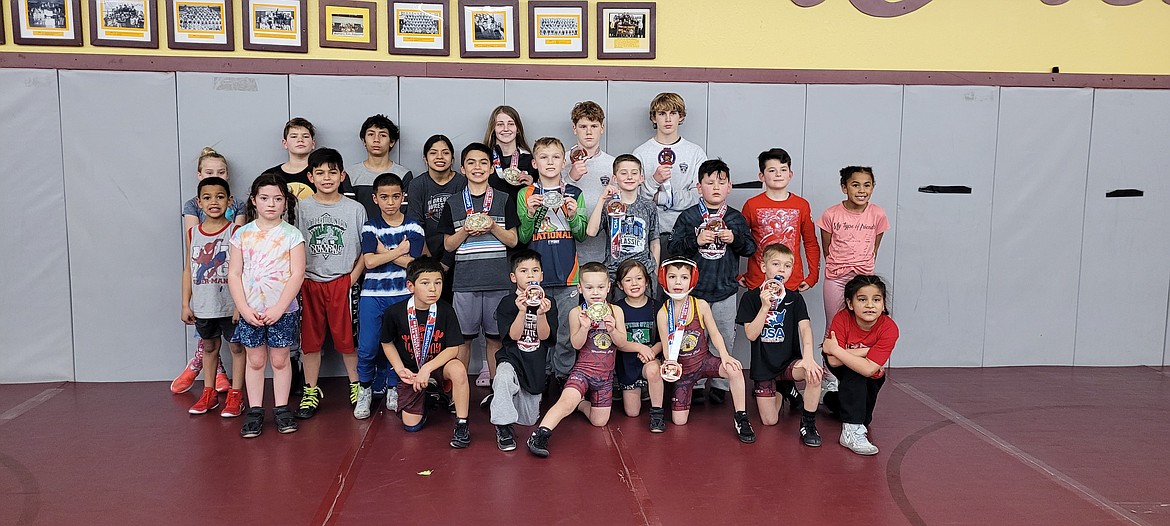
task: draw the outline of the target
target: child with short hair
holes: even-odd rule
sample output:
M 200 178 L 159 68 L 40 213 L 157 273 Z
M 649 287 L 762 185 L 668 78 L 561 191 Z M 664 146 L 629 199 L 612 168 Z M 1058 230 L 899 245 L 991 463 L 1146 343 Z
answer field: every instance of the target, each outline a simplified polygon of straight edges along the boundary
M 359 137 L 367 153 L 367 159 L 353 163 L 344 169 L 354 192 L 353 198 L 365 207 L 368 218 L 380 217 L 380 208 L 374 198 L 375 193 L 374 182 L 380 174 L 391 173 L 399 177 L 403 185 L 402 191 L 413 175 L 409 169 L 392 161 L 390 154 L 400 138 L 399 127 L 390 119 L 381 113 L 366 118 L 359 131 Z
M 292 379 L 289 363 L 289 349 L 296 337 L 299 306 L 296 298 L 305 274 L 305 252 L 304 239 L 300 231 L 284 220 L 286 213 L 289 220 L 296 222 L 295 197 L 281 178 L 274 174 L 263 174 L 253 182 L 246 210 L 249 223 L 235 231 L 230 241 L 228 284 L 239 318 L 235 336 L 247 351 L 246 381 L 249 407 L 241 431 L 241 437 L 252 438 L 261 435 L 264 417 L 263 405 L 266 362 L 271 362 L 275 403 L 274 416 L 279 433 L 291 433 L 297 431 L 297 422 L 288 407 L 289 389 Z
M 228 260 L 230 239 L 237 227 L 224 216 L 230 205 L 230 189 L 226 180 L 214 176 L 201 179 L 197 192 L 200 210 L 205 214 L 202 222 L 189 229 L 185 238 L 185 249 L 189 259 L 185 262 L 181 287 L 182 301 L 181 317 L 184 323 L 194 325 L 202 341 L 201 350 L 205 359 L 218 363 L 221 337 L 227 339 L 233 356 L 234 386 L 229 392 L 225 408 L 220 415 L 224 417 L 238 417 L 242 410 L 242 385 L 245 360 L 244 349 L 234 338 L 237 316 L 228 287 Z M 216 384 L 218 374 L 211 367 L 204 371 L 204 389 L 199 399 L 188 411 L 192 414 L 202 414 L 219 406 Z
M 605 131 L 605 114 L 600 105 L 593 101 L 584 101 L 574 104 L 570 114 L 572 127 L 577 143 L 569 149 L 566 169 L 562 176 L 581 189 L 587 203 L 601 201 L 604 190 L 614 182 L 613 176 L 616 172 L 615 166 L 615 158 L 601 149 L 601 139 Z M 580 261 L 604 261 L 609 248 L 606 238 L 599 236 L 594 231 L 585 241 L 578 244 L 578 256 Z
M 670 250 L 670 239 L 678 214 L 694 205 L 698 198 L 695 190 L 698 184 L 696 169 L 709 158 L 703 148 L 681 137 L 679 129 L 686 117 L 685 101 L 678 93 L 664 92 L 655 96 L 649 105 L 649 118 L 655 129 L 655 135 L 633 151 L 633 155 L 639 158 L 644 169 L 649 172 L 642 189 L 643 195 L 658 206 L 659 229 L 663 246 Z
M 731 188 L 729 168 L 721 159 L 704 161 L 698 170 L 700 202 L 679 214 L 671 240 L 671 253 L 691 258 L 697 262 L 698 270 L 706 277 L 694 288 L 694 296 L 707 302 L 727 348 L 734 349 L 737 282 L 741 257 L 753 256 L 757 248 L 743 214 L 726 204 Z M 714 380 L 710 396 L 712 402 L 722 403 L 727 387 L 725 382 Z
M 308 156 L 316 148 L 315 137 L 315 128 L 311 122 L 302 117 L 295 117 L 286 122 L 283 131 L 281 145 L 288 153 L 288 159 L 284 162 L 266 170 L 262 173 L 269 173 L 279 176 L 288 186 L 293 195 L 299 199 L 303 199 L 316 192 L 316 188 L 309 179 Z
M 622 154 L 613 162 L 611 182 L 616 184 L 606 186 L 597 200 L 587 225 L 587 235 L 596 236 L 604 230 L 607 242 L 604 257 L 597 259 L 605 262 L 612 277 L 623 262 L 633 259 L 647 268 L 656 268 L 660 255 L 657 209 L 653 203 L 638 193 L 644 178 L 639 160 L 631 154 Z
M 496 366 L 495 355 L 501 344 L 494 313 L 500 302 L 512 287 L 505 278 L 508 274 L 508 250 L 516 245 L 518 220 L 515 206 L 506 192 L 493 189 L 488 182 L 491 171 L 491 150 L 482 143 L 471 143 L 461 153 L 461 165 L 468 182 L 460 195 L 445 202 L 438 229 L 444 235 L 444 249 L 454 253 L 453 282 L 453 307 L 461 322 L 465 343 L 460 349 L 458 358 L 466 364 L 470 362 L 470 343 L 482 333 L 485 338 L 485 360 L 476 384 L 482 387 L 488 387 Z
M 829 335 L 822 345 L 827 365 L 839 380 L 839 390 L 826 397 L 826 405 L 841 417 L 843 423 L 840 444 L 861 455 L 875 455 L 879 449 L 868 441 L 867 432 L 872 421 L 878 393 L 885 381 L 885 366 L 899 336 L 899 329 L 890 316 L 887 308 L 888 296 L 886 285 L 879 277 L 871 275 L 857 275 L 845 284 L 843 293 L 846 309 L 839 311 L 831 321 Z
M 762 250 L 761 271 L 772 278 L 746 292 L 740 302 L 736 322 L 744 326 L 745 332 L 751 343 L 751 361 L 750 374 L 755 383 L 754 393 L 763 425 L 774 425 L 778 423 L 781 404 L 777 399 L 777 380 L 790 382 L 805 381 L 805 386 L 799 434 L 805 446 L 820 447 L 821 439 L 815 425 L 815 415 L 820 398 L 822 370 L 814 358 L 812 328 L 806 305 L 798 290 L 786 290 L 785 283 L 793 271 L 795 255 L 785 244 L 773 243 Z
M 361 245 L 361 230 L 367 219 L 365 209 L 355 201 L 338 193 L 345 178 L 342 155 L 334 149 L 320 148 L 309 156 L 310 179 L 318 191 L 297 204 L 298 225 L 306 241 L 306 279 L 302 287 L 303 315 L 301 327 L 305 382 L 296 418 L 310 419 L 318 409 L 323 393 L 318 383 L 326 331 L 331 335 L 334 349 L 341 354 L 350 384 L 349 404 L 356 405 L 360 388 L 357 370 L 358 359 L 354 343 L 351 289 L 361 278 L 364 267 Z
M 373 200 L 379 207 L 379 215 L 368 218 L 362 228 L 361 245 L 366 271 L 364 275 L 359 308 L 358 362 L 357 370 L 360 388 L 354 415 L 357 419 L 368 418 L 375 390 L 384 390 L 386 407 L 393 412 L 397 410 L 397 377 L 390 368 L 388 360 L 381 351 L 379 337 L 384 313 L 387 307 L 410 298 L 406 280 L 406 265 L 421 255 L 425 241 L 422 225 L 404 215 L 402 208 L 403 193 L 403 181 L 395 173 L 385 173 L 378 176 L 373 183 Z
M 397 387 L 399 413 L 406 432 L 416 432 L 422 429 L 427 419 L 427 390 L 433 381 L 442 392 L 452 392 L 456 413 L 456 420 L 450 445 L 454 448 L 467 448 L 471 439 L 467 420 L 469 392 L 468 378 L 465 366 L 456 358 L 459 346 L 464 342 L 458 319 L 452 307 L 440 299 L 443 284 L 443 270 L 438 261 L 426 256 L 414 259 L 407 267 L 407 286 L 412 295 L 411 299 L 391 305 L 384 314 L 381 336 L 382 348 L 399 379 Z
M 890 226 L 884 210 L 870 201 L 876 183 L 872 168 L 861 166 L 849 166 L 840 170 L 841 191 L 847 196 L 845 200 L 828 208 L 817 221 L 816 225 L 821 231 L 821 241 L 824 248 L 826 265 L 823 292 L 824 303 L 827 325 L 845 306 L 844 285 L 855 276 L 873 274 L 877 254 L 883 234 Z
M 807 200 L 789 191 L 789 186 L 795 176 L 791 167 L 792 159 L 788 152 L 781 148 L 773 148 L 758 154 L 759 171 L 758 177 L 765 187 L 765 191 L 747 200 L 742 211 L 758 248 L 779 242 L 791 249 L 795 256 L 793 269 L 785 284 L 786 289 L 804 292 L 816 284 L 819 278 L 820 250 L 816 236 L 816 229 Z M 744 277 L 744 286 L 749 289 L 757 288 L 769 277 L 762 272 L 762 251 L 757 251 L 749 261 Z M 807 261 L 807 276 L 799 251 L 803 247 Z
M 533 156 L 524 135 L 524 127 L 518 111 L 511 106 L 501 105 L 494 108 L 489 117 L 483 141 L 492 151 L 493 172 L 489 180 L 492 186 L 503 190 L 514 198 L 521 189 L 533 183 L 537 171 L 533 164 Z
M 517 424 L 531 426 L 537 422 L 545 379 L 545 369 L 549 350 L 556 344 L 558 316 L 555 303 L 545 296 L 539 285 L 543 278 L 540 254 L 530 249 L 519 249 L 512 254 L 510 279 L 515 285 L 515 291 L 501 299 L 495 313 L 502 346 L 496 354 L 496 371 L 493 379 L 490 405 L 491 423 L 495 425 L 498 449 L 510 452 L 516 448 L 513 425 Z
M 533 185 L 522 189 L 517 195 L 516 203 L 520 224 L 518 234 L 520 243 L 528 243 L 529 247 L 541 254 L 544 277 L 541 285 L 556 304 L 561 317 L 558 321 L 557 347 L 550 355 L 549 371 L 561 379 L 567 375 L 576 357 L 576 349 L 569 345 L 568 322 L 563 318 L 577 303 L 578 264 L 576 243 L 585 239 L 587 222 L 584 212 L 584 199 L 579 188 L 565 182 L 561 174 L 565 165 L 563 144 L 557 138 L 545 137 L 537 141 L 534 148 L 535 164 L 540 179 Z
M 460 194 L 467 183 L 466 177 L 453 170 L 453 145 L 448 137 L 436 134 L 428 138 L 423 149 L 427 170 L 412 179 L 406 191 L 408 198 L 407 215 L 422 225 L 426 236 L 426 254 L 438 260 L 444 268 L 448 283 L 452 277 L 450 273 L 455 261 L 454 253 L 446 251 L 444 247 L 444 237 L 438 228 L 445 203 L 451 196 Z M 445 300 L 449 301 L 452 296 L 450 287 L 445 287 Z
M 651 432 L 661 432 L 665 430 L 663 403 L 664 388 L 656 358 L 661 352 L 662 346 L 656 326 L 656 314 L 662 303 L 652 299 L 649 293 L 652 281 L 646 267 L 636 260 L 628 259 L 620 264 L 616 272 L 617 283 L 625 295 L 614 304 L 622 311 L 625 322 L 627 338 L 631 343 L 624 353 L 619 354 L 615 369 L 615 378 L 622 392 L 623 409 L 629 417 L 639 416 L 642 403 L 641 388 L 647 388 L 651 404 Z
M 693 386 L 699 379 L 720 377 L 729 379 L 734 409 L 734 424 L 739 440 L 744 443 L 753 443 L 756 437 L 746 410 L 745 384 L 741 363 L 730 355 L 708 302 L 691 296 L 691 292 L 699 281 L 700 273 L 695 262 L 681 256 L 673 256 L 664 261 L 658 277 L 668 298 L 657 314 L 657 324 L 661 340 L 664 344 L 664 360 L 659 368 L 664 381 L 674 381 L 671 418 L 675 425 L 685 425 L 689 416 Z M 717 352 L 713 354 L 706 349 L 713 344 Z
M 548 441 L 559 422 L 577 410 L 587 416 L 591 424 L 598 427 L 604 426 L 610 417 L 613 392 L 613 377 L 616 350 L 628 348 L 623 312 L 606 302 L 610 284 L 608 271 L 602 263 L 590 262 L 581 266 L 579 288 L 583 303 L 572 308 L 568 315 L 571 345 L 581 351 L 568 376 L 564 389 L 555 405 L 550 408 L 527 442 L 529 451 L 540 458 L 548 457 Z

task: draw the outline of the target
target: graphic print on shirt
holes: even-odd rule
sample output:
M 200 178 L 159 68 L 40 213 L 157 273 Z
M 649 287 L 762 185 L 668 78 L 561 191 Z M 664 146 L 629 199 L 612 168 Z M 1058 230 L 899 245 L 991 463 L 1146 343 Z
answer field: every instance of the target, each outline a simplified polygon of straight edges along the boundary
M 229 248 L 221 237 L 206 243 L 203 247 L 192 246 L 192 277 L 195 285 L 214 284 L 227 284 L 227 266 L 225 265 Z
M 758 245 L 761 249 L 771 244 L 780 243 L 797 252 L 796 242 L 800 215 L 799 209 L 781 208 L 761 208 L 756 210 L 755 226 L 762 232 L 761 241 Z
M 321 216 L 307 219 L 306 223 L 309 236 L 306 247 L 311 255 L 320 255 L 327 259 L 331 256 L 340 256 L 344 248 L 344 234 L 348 228 L 345 221 L 326 213 Z
M 525 352 L 533 352 L 539 349 L 540 343 L 537 330 L 537 315 L 535 309 L 526 309 L 524 315 L 524 319 L 521 337 L 517 341 L 517 345 L 520 351 Z
M 699 247 L 699 253 L 704 259 L 713 260 L 718 260 L 723 258 L 726 252 L 726 243 L 717 237 L 713 242 Z M 705 229 L 708 221 L 704 221 L 702 225 L 700 225 L 699 229 Z M 718 219 L 713 217 L 712 219 Z
M 637 254 L 646 251 L 647 239 L 647 224 L 645 218 L 628 216 L 620 220 L 619 232 L 620 238 L 620 253 L 624 255 L 633 254 Z
M 440 220 L 444 206 L 452 194 L 448 192 L 442 192 L 432 195 L 427 202 L 425 215 L 426 214 L 426 220 L 438 222 Z
M 787 309 L 781 308 L 779 309 L 770 311 L 766 320 L 765 325 L 759 337 L 759 341 L 766 343 L 781 343 L 785 341 L 784 324 Z
M 424 358 L 424 363 L 437 356 L 443 349 L 443 343 L 445 332 L 436 326 L 434 332 L 429 348 Z M 411 335 L 408 333 L 401 335 L 402 344 L 404 349 L 407 349 L 410 356 L 415 356 L 415 350 L 411 339 Z M 423 364 L 416 363 L 416 368 L 421 367 Z M 420 322 L 420 330 L 423 328 Z

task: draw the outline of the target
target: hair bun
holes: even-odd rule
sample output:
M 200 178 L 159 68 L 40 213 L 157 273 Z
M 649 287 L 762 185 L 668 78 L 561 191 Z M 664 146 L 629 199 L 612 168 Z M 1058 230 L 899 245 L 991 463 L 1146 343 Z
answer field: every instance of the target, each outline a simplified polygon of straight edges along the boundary
M 218 152 L 213 148 L 209 146 L 205 146 L 200 153 L 200 157 L 211 155 L 218 155 Z

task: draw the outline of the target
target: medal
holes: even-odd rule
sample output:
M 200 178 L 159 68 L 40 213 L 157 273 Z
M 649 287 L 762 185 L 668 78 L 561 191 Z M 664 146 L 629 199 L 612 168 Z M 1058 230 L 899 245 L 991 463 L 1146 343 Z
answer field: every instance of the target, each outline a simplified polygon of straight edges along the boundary
M 766 280 L 761 286 L 761 292 L 770 292 L 773 296 L 771 308 L 775 309 L 778 305 L 784 294 L 784 283 L 777 277 Z
M 569 152 L 569 159 L 571 163 L 575 163 L 582 160 L 586 159 L 588 156 L 588 152 L 582 147 L 578 145 L 574 145 Z
M 706 222 L 704 228 L 707 230 L 712 231 L 717 233 L 722 230 L 726 228 L 725 223 L 722 218 L 717 217 L 713 217 Z
M 487 228 L 492 224 L 492 219 L 487 215 L 490 211 L 492 205 L 494 192 L 489 186 L 483 200 L 482 212 L 475 214 L 469 187 L 464 187 L 462 196 L 465 207 L 466 216 L 464 224 L 469 230 L 482 230 Z
M 627 209 L 627 205 L 618 200 L 612 200 L 606 206 L 606 212 L 609 217 L 617 219 L 622 218 L 625 216 Z
M 598 323 L 602 322 L 602 320 L 612 312 L 610 306 L 605 302 L 597 302 L 589 305 L 586 309 L 586 314 L 593 322 Z
M 521 172 L 518 168 L 511 166 L 502 170 L 501 179 L 512 185 L 520 185 L 521 183 L 520 178 Z
M 660 369 L 660 373 L 664 381 L 669 382 L 675 382 L 682 378 L 682 366 L 676 361 L 672 360 L 668 360 L 663 362 Z
M 437 304 L 433 304 L 429 307 L 425 329 L 420 339 L 419 329 L 415 306 L 413 300 L 409 300 L 410 302 L 407 309 L 408 320 L 408 324 L 416 365 L 420 368 L 426 362 L 429 357 L 429 351 L 435 327 L 437 308 Z
M 525 292 L 525 304 L 532 307 L 539 307 L 542 302 L 545 298 L 545 293 L 538 283 L 534 282 L 531 282 Z
M 665 359 L 660 371 L 665 381 L 676 381 L 682 377 L 683 369 L 677 360 L 686 332 L 683 328 L 687 322 L 690 311 L 691 301 L 688 297 L 680 310 L 679 317 L 675 318 L 674 299 L 667 302 L 668 328 L 668 341 Z
M 667 147 L 661 150 L 658 156 L 658 160 L 661 165 L 669 165 L 673 166 L 675 159 L 675 154 L 671 148 Z
M 552 210 L 561 208 L 564 203 L 564 196 L 560 192 L 553 190 L 555 191 L 544 192 L 542 198 L 542 205 L 546 208 Z

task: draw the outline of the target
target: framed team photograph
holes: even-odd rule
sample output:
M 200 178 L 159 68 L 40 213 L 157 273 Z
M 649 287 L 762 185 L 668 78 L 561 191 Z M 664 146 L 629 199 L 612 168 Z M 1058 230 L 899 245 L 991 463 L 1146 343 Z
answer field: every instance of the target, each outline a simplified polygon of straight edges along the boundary
M 320 37 L 319 46 L 325 47 L 376 50 L 378 45 L 376 21 L 377 17 L 377 3 L 365 1 L 343 0 L 320 0 L 319 17 L 320 21 L 319 32 Z
M 306 16 L 307 0 L 243 0 L 243 49 L 251 50 L 307 53 L 307 21 Z
M 389 19 L 391 36 L 389 50 L 390 54 L 448 56 L 450 52 L 448 2 L 411 2 L 391 1 L 390 6 L 390 14 Z
M 158 28 L 157 3 L 152 0 L 89 0 L 89 15 L 91 44 L 95 46 L 158 48 Z
M 656 48 L 655 2 L 599 2 L 596 7 L 598 32 L 597 53 L 599 59 L 655 59 Z
M 11 8 L 13 39 L 16 44 L 28 45 L 82 46 L 82 28 L 80 0 L 11 0 Z
M 486 57 L 503 58 L 517 58 L 521 55 L 518 43 L 518 0 L 459 0 L 460 50 L 460 58 Z
M 168 48 L 175 49 L 208 50 L 229 51 L 234 50 L 234 33 L 232 0 L 167 0 Z
M 587 1 L 530 0 L 529 4 L 529 46 L 528 56 L 536 58 L 584 58 L 588 56 Z
M 2 4 L 0 4 L 0 45 L 5 44 L 5 33 L 3 29 L 4 23 L 4 16 L 3 11 Z

